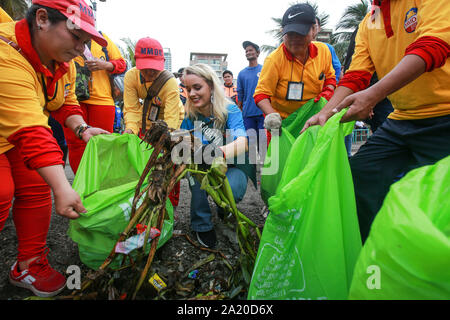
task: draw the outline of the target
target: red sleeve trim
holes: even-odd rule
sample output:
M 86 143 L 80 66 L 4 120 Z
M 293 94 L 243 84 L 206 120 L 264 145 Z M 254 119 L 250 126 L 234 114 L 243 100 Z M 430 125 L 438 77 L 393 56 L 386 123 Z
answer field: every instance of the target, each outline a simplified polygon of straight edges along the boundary
M 81 115 L 85 120 L 85 116 L 80 106 L 72 105 L 63 105 L 62 107 L 57 110 L 53 111 L 51 111 L 51 116 L 61 124 L 62 126 L 67 127 L 65 124 L 67 117 L 74 115 Z
M 410 45 L 409 45 L 405 51 L 405 55 L 410 55 L 412 54 L 420 56 L 426 63 L 426 71 L 429 72 L 437 68 L 441 67 L 445 64 L 448 57 L 450 57 L 450 46 L 444 41 L 438 38 L 429 36 L 425 36 L 418 39 Z
M 63 165 L 64 163 L 62 159 L 63 154 L 54 137 L 50 129 L 43 127 L 35 126 L 37 127 L 30 127 L 24 128 L 16 132 L 8 138 L 8 142 L 16 146 L 23 158 L 25 165 L 31 170 L 35 170 L 44 167 L 55 165 Z
M 116 60 L 110 60 L 109 62 L 113 64 L 114 68 L 114 70 L 110 73 L 113 74 L 120 74 L 126 71 L 127 65 L 124 59 L 118 59 Z
M 254 95 L 254 100 L 257 105 L 260 101 L 261 101 L 265 99 L 269 99 L 270 101 L 270 96 L 263 94 L 259 94 L 255 96 Z
M 340 86 L 344 86 L 356 92 L 366 89 L 369 86 L 372 75 L 372 74 L 366 71 L 350 71 L 345 73 L 344 77 L 340 80 L 339 85 Z
M 323 87 L 325 87 L 329 85 L 331 85 L 335 87 L 336 87 L 337 84 L 336 79 L 337 78 L 329 78 L 325 80 Z

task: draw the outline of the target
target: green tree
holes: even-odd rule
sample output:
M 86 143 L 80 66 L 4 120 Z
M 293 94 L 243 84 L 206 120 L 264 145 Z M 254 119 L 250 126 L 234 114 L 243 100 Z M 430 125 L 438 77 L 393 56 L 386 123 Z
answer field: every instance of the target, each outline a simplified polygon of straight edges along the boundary
M 370 6 L 370 0 L 360 0 L 360 3 L 348 6 L 341 17 L 341 18 L 336 26 L 336 31 L 343 30 L 338 32 L 334 32 L 331 37 L 331 43 L 335 49 L 337 55 L 341 62 L 345 60 L 347 51 L 352 33 L 354 32 L 366 15 L 369 10 Z
M 269 53 L 275 50 L 282 42 L 282 17 L 278 18 L 272 17 L 272 21 L 276 24 L 276 28 L 275 28 L 266 32 L 270 34 L 276 39 L 277 43 L 276 45 L 261 45 L 261 51 L 264 52 Z M 318 5 L 315 2 L 305 1 L 312 6 L 315 12 L 316 16 L 318 16 L 321 22 L 321 27 L 324 28 L 327 23 L 329 19 L 329 14 L 319 11 Z M 305 3 L 304 1 L 298 1 L 290 4 L 289 3 L 289 7 L 299 3 Z
M 333 38 L 335 42 L 349 41 L 352 34 L 356 29 L 364 18 L 368 12 L 370 7 L 370 0 L 360 0 L 360 3 L 355 4 L 347 7 L 339 22 L 336 26 L 336 31 L 343 30 L 333 34 Z
M 8 13 L 12 19 L 17 20 L 23 19 L 29 7 L 29 2 L 31 1 L 23 0 L 0 0 L 0 5 L 4 10 L 4 11 Z
M 136 66 L 135 57 L 135 48 L 137 41 L 132 40 L 129 38 L 122 38 L 121 41 L 125 43 L 126 47 L 124 49 L 120 46 L 118 46 L 124 59 L 128 60 L 133 68 L 134 67 Z

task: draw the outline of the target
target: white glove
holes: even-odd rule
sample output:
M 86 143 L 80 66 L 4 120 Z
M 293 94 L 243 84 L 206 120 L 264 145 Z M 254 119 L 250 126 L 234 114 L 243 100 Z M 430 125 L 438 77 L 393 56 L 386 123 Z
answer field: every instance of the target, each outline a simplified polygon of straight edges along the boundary
M 271 113 L 267 115 L 264 120 L 264 128 L 270 131 L 273 130 L 280 129 L 282 122 L 282 121 L 281 117 L 279 113 Z

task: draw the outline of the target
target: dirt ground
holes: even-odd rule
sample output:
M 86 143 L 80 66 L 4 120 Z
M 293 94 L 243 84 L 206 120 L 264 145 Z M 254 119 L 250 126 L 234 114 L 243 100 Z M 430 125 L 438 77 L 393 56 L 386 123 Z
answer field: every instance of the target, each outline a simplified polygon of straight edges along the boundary
M 157 251 L 149 275 L 156 273 L 166 282 L 167 286 L 166 294 L 158 297 L 162 299 L 191 299 L 200 294 L 205 295 L 212 292 L 216 293 L 226 293 L 226 280 L 231 276 L 231 271 L 226 266 L 221 256 L 225 256 L 234 267 L 236 265 L 240 252 L 235 235 L 235 231 L 224 224 L 217 216 L 214 203 L 210 202 L 213 213 L 213 221 L 218 239 L 215 256 L 213 260 L 199 267 L 195 267 L 195 264 L 208 258 L 211 253 L 200 249 L 194 235 L 190 230 L 190 216 L 189 212 L 190 192 L 186 179 L 182 179 L 179 205 L 174 214 L 174 236 Z M 53 268 L 66 275 L 67 268 L 72 265 L 79 266 L 82 272 L 82 281 L 90 269 L 83 265 L 79 257 L 77 244 L 68 237 L 67 232 L 69 221 L 59 216 L 53 212 L 47 242 L 50 252 L 48 259 Z M 18 300 L 33 296 L 32 292 L 25 289 L 18 288 L 10 284 L 8 278 L 8 273 L 16 258 L 17 242 L 14 225 L 11 216 L 7 221 L 4 228 L 0 233 L 0 295 L 0 300 Z M 264 203 L 260 197 L 259 183 L 260 171 L 258 167 L 258 189 L 249 181 L 245 197 L 238 205 L 238 209 L 262 228 L 265 222 L 264 211 Z M 158 293 L 146 282 L 141 291 L 140 299 L 154 299 Z M 71 183 L 74 177 L 69 165 L 66 165 L 66 175 Z M 353 143 L 352 152 L 354 154 L 364 142 Z M 66 288 L 59 296 L 69 296 L 73 291 Z M 193 270 L 199 270 L 195 279 L 190 278 L 189 273 Z M 190 243 L 184 234 L 188 236 L 195 244 Z M 245 298 L 245 292 L 236 298 Z
M 158 249 L 149 274 L 157 273 L 166 283 L 170 287 L 177 288 L 181 290 L 172 290 L 166 299 L 186 299 L 194 297 L 198 294 L 205 294 L 213 290 L 220 293 L 224 288 L 224 283 L 231 273 L 217 253 L 214 260 L 196 269 L 198 271 L 196 279 L 189 278 L 188 274 L 196 263 L 208 257 L 212 253 L 200 249 L 188 241 L 184 233 L 197 244 L 194 234 L 190 230 L 190 217 L 189 213 L 190 193 L 186 179 L 182 179 L 181 184 L 180 201 L 177 209 L 174 214 L 174 235 L 165 245 Z M 66 271 L 69 266 L 74 265 L 81 267 L 83 280 L 89 269 L 82 264 L 79 257 L 77 244 L 68 237 L 67 232 L 69 224 L 68 220 L 59 216 L 53 212 L 47 242 L 50 252 L 48 259 L 53 268 L 66 275 Z M 13 221 L 11 215 L 0 235 L 0 258 L 0 300 L 15 300 L 27 298 L 33 295 L 31 291 L 15 287 L 9 283 L 8 273 L 16 258 L 17 242 Z M 233 265 L 239 257 L 239 249 L 234 231 L 225 225 L 217 216 L 214 203 L 212 204 L 213 220 L 218 239 L 216 250 L 220 251 Z M 238 205 L 238 209 L 258 225 L 263 226 L 265 219 L 261 213 L 264 205 L 259 192 L 250 181 L 245 197 Z M 74 177 L 72 170 L 67 165 L 66 174 L 71 183 Z M 69 295 L 73 291 L 66 288 L 59 296 Z M 154 298 L 156 291 L 148 290 L 149 298 Z M 145 287 L 141 299 L 145 299 Z

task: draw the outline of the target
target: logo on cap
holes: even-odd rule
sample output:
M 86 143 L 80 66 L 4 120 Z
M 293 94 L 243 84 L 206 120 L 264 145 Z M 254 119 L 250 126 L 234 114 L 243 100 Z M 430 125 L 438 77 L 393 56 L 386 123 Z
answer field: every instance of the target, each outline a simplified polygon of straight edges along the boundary
M 94 17 L 93 11 L 89 8 L 90 7 L 84 6 L 81 2 L 79 3 L 80 11 L 83 13 L 87 15 L 91 18 L 95 18 Z
M 141 50 L 141 54 L 144 55 L 162 56 L 164 56 L 162 50 L 157 48 L 150 48 L 142 47 Z
M 291 19 L 298 15 L 302 14 L 305 12 L 301 12 L 297 13 L 293 15 L 289 14 L 288 16 L 288 19 Z

